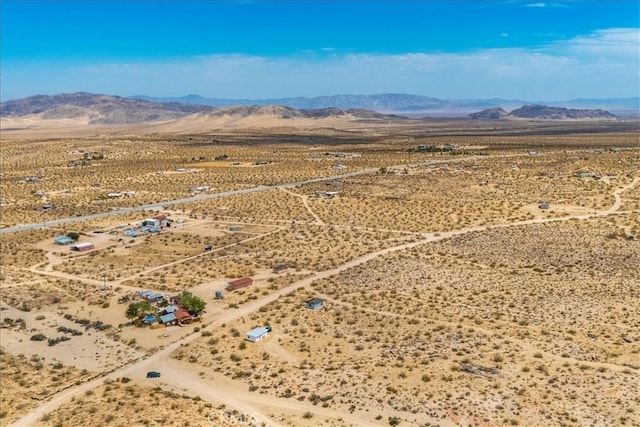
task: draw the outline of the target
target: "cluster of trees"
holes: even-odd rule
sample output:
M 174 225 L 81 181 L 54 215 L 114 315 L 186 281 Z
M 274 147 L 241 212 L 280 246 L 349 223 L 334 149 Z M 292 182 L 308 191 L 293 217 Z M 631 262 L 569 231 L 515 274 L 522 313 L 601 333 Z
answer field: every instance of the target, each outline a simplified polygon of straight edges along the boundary
M 201 314 L 204 310 L 206 306 L 205 301 L 198 297 L 187 291 L 183 291 L 178 295 L 178 299 L 180 306 L 187 310 L 191 314 L 197 316 Z
M 198 316 L 203 312 L 206 306 L 206 302 L 200 298 L 187 291 L 183 291 L 177 296 L 178 303 L 181 307 L 188 311 L 191 315 Z M 137 302 L 133 302 L 126 308 L 125 316 L 132 321 L 139 321 L 146 315 L 155 313 L 154 309 L 150 303 L 146 301 L 139 301 Z M 164 300 L 162 304 L 164 306 L 168 305 L 168 301 Z

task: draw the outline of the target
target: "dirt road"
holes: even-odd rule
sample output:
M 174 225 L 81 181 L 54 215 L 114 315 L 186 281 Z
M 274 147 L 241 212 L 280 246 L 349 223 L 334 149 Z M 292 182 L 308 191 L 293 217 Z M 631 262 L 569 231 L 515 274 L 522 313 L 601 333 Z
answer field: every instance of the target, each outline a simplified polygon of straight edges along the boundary
M 175 342 L 169 344 L 155 354 L 135 361 L 110 373 L 87 383 L 76 386 L 58 393 L 54 397 L 15 422 L 11 426 L 30 426 L 47 413 L 57 408 L 71 398 L 101 385 L 105 379 L 113 379 L 124 376 L 138 376 L 161 363 L 166 371 L 174 373 L 168 383 L 202 396 L 207 396 L 250 415 L 260 422 L 270 425 L 277 425 L 256 402 L 273 407 L 284 407 L 295 410 L 319 412 L 317 407 L 298 402 L 294 403 L 275 397 L 258 396 L 248 391 L 231 393 L 226 389 L 218 387 L 203 387 L 201 379 L 187 370 L 174 367 L 170 357 L 171 353 L 183 345 L 191 342 L 200 337 L 201 333 L 193 333 Z M 329 270 L 315 273 L 311 276 L 236 309 L 227 312 L 203 329 L 213 329 L 254 312 L 293 291 L 307 286 L 319 279 L 324 279 L 365 263 L 378 257 L 394 252 L 409 249 L 417 246 L 468 233 L 486 230 L 486 225 L 447 232 L 425 234 L 423 239 L 370 253 Z M 594 214 L 569 216 L 558 218 L 541 218 L 511 222 L 491 227 L 514 227 L 524 225 L 594 218 Z M 640 178 L 636 178 L 630 183 L 613 191 L 616 202 L 608 209 L 596 215 L 599 217 L 615 214 L 621 206 L 621 194 L 634 187 L 640 182 Z M 341 417 L 354 425 L 361 425 L 363 422 L 350 414 L 331 409 L 332 417 Z

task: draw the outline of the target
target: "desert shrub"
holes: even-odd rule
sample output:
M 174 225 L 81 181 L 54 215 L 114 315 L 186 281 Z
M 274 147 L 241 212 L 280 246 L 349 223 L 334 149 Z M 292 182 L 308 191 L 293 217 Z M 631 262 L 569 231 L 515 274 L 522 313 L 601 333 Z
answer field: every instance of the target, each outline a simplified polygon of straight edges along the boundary
M 60 336 L 62 337 L 53 338 L 49 338 L 48 340 L 48 344 L 49 346 L 53 346 L 61 342 L 65 341 L 70 340 L 70 338 L 66 336 Z
M 36 334 L 32 336 L 31 336 L 30 340 L 35 341 L 43 341 L 47 339 L 45 335 L 41 334 Z

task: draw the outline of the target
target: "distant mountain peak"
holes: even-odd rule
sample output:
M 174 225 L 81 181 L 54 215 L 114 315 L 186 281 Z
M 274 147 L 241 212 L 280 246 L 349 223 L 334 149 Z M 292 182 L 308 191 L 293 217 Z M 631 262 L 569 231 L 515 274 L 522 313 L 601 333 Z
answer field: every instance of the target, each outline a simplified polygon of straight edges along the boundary
M 562 107 L 553 107 L 536 104 L 529 104 L 513 110 L 509 113 L 501 108 L 491 108 L 483 110 L 479 112 L 470 114 L 469 117 L 473 119 L 488 120 L 498 120 L 508 118 L 547 120 L 587 119 L 618 119 L 619 117 L 607 111 L 599 109 L 573 109 Z
M 93 94 L 85 92 L 77 92 L 50 96 L 46 95 L 38 95 L 0 103 L 0 114 L 4 117 L 16 117 L 32 115 L 37 115 L 44 119 L 64 119 L 68 118 L 83 119 L 92 124 L 140 123 L 175 119 L 210 108 L 200 105 L 192 104 L 172 103 L 162 104 L 150 101 L 100 94 Z
M 618 117 L 610 112 L 599 109 L 574 109 L 562 107 L 551 107 L 543 105 L 534 105 L 525 105 L 510 112 L 509 115 L 513 117 L 539 119 L 617 119 Z
M 498 120 L 503 118 L 509 114 L 507 111 L 500 107 L 489 108 L 475 113 L 470 114 L 469 117 L 473 119 L 488 120 Z

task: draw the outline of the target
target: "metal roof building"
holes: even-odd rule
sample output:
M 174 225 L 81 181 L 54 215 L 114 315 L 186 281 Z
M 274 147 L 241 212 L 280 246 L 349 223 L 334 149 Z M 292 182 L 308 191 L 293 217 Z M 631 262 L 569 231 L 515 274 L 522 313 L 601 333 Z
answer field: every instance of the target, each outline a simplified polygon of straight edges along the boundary
M 262 327 L 257 327 L 247 332 L 246 337 L 247 340 L 254 343 L 259 341 L 263 339 L 268 335 L 268 331 L 266 328 Z

